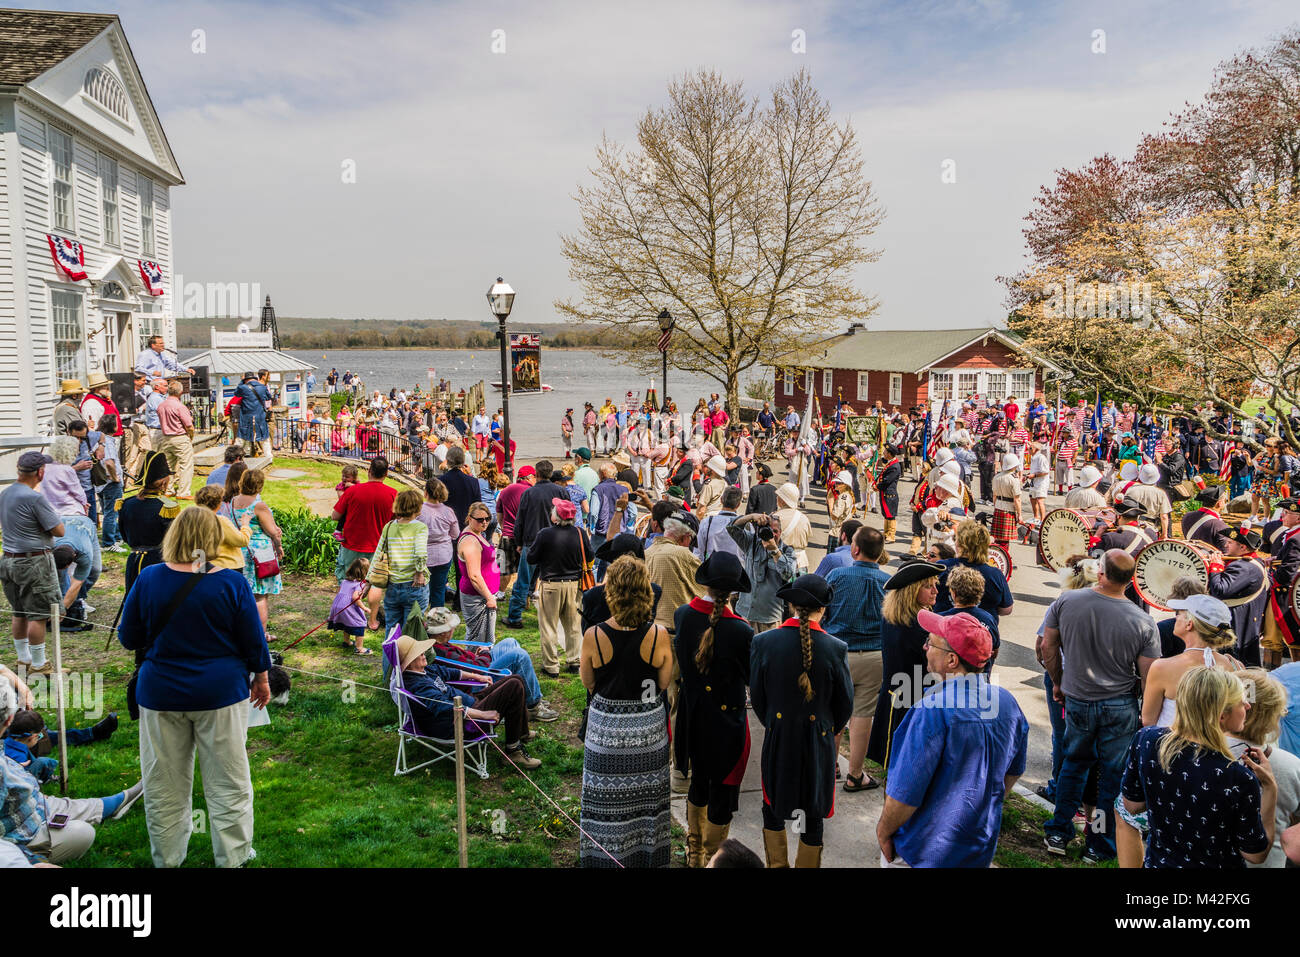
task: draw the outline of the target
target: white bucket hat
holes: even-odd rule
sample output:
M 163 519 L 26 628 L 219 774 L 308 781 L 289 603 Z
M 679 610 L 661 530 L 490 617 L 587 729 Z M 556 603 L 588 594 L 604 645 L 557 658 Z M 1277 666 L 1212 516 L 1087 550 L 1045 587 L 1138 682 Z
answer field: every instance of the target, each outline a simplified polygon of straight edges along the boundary
M 706 467 L 720 477 L 725 477 L 727 469 L 726 461 L 719 455 L 713 455 L 706 463 Z
M 954 460 L 949 460 L 940 467 L 942 473 L 946 475 L 951 475 L 960 476 L 961 472 L 960 464 Z
M 776 492 L 778 500 L 787 506 L 793 508 L 797 507 L 799 496 L 799 489 L 792 483 L 787 482 L 780 486 Z
M 1149 463 L 1141 466 L 1138 472 L 1138 477 L 1141 483 L 1145 485 L 1155 485 L 1160 480 L 1160 472 L 1157 466 Z
M 1101 472 L 1091 465 L 1082 467 L 1079 474 L 1079 488 L 1089 488 L 1094 486 L 1101 480 Z
M 1120 478 L 1124 481 L 1135 481 L 1138 477 L 1138 468 L 1135 462 L 1129 461 L 1125 461 L 1121 467 L 1120 472 Z
M 936 466 L 939 467 L 952 460 L 954 456 L 952 450 L 946 447 L 941 447 L 936 452 L 934 461 Z
M 937 483 L 937 487 L 947 492 L 952 496 L 958 495 L 960 490 L 960 481 L 956 476 L 949 474 L 944 474 Z

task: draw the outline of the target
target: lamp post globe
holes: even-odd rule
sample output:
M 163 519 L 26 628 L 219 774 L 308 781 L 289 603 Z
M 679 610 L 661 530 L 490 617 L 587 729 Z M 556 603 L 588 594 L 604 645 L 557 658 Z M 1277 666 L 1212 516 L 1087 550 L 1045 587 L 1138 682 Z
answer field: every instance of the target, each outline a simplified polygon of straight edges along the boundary
M 511 445 L 509 417 L 509 397 L 512 385 L 508 358 L 506 321 L 512 309 L 515 293 L 512 287 L 504 281 L 502 277 L 498 277 L 487 293 L 490 309 L 499 322 L 498 334 L 501 360 L 502 422 L 502 439 L 504 470 L 507 475 L 513 478 L 513 458 L 510 452 Z

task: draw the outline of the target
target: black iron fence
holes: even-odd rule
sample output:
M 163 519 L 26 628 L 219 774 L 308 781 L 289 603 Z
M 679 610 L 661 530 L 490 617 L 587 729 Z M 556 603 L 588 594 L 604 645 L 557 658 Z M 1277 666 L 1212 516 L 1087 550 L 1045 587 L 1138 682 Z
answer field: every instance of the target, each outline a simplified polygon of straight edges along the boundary
M 269 425 L 273 450 L 304 454 L 357 459 L 361 464 L 381 455 L 387 459 L 391 468 L 413 474 L 435 474 L 442 470 L 433 451 L 437 444 L 436 440 L 426 441 L 397 430 L 369 425 L 356 426 L 325 422 L 310 422 L 275 415 Z

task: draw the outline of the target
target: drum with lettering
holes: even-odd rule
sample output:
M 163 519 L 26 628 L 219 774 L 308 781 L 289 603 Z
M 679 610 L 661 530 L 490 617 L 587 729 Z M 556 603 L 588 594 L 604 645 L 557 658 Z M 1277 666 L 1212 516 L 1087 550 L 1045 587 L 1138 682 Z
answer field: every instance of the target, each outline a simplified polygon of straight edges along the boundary
M 1055 571 L 1064 566 L 1069 558 L 1086 552 L 1093 524 L 1081 509 L 1058 508 L 1047 513 L 1042 520 L 1038 535 L 1038 559 L 1040 564 L 1045 565 Z
M 988 558 L 989 563 L 1000 570 L 1008 582 L 1010 582 L 1014 568 L 1009 551 L 1006 547 L 996 542 L 991 542 Z
M 1194 578 L 1208 590 L 1211 562 L 1221 562 L 1221 553 L 1203 543 L 1172 539 L 1165 539 L 1145 545 L 1135 556 L 1134 586 L 1139 596 L 1150 605 L 1163 611 L 1171 611 L 1168 605 L 1175 581 L 1186 576 Z

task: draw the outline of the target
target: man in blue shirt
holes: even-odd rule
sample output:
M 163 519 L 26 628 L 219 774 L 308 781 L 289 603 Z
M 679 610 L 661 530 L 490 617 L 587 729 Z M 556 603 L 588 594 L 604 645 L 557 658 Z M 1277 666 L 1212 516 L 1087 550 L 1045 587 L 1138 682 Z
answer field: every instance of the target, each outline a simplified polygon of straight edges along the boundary
M 945 617 L 921 609 L 917 623 L 931 633 L 926 644 L 927 671 L 939 681 L 907 713 L 894 737 L 886 787 L 886 801 L 876 828 L 883 866 L 988 868 L 995 855 L 1004 799 L 1026 767 L 1028 723 L 1009 690 L 990 684 L 981 672 L 992 652 L 992 640 L 986 628 L 966 613 Z
M 760 431 L 756 438 L 766 438 L 771 436 L 776 422 L 776 419 L 770 408 L 770 404 L 765 401 L 762 409 L 757 417 L 757 423 Z
M 793 406 L 788 406 L 786 415 L 784 419 L 784 425 L 786 429 L 795 429 L 799 428 L 800 422 L 800 417 Z
M 878 566 L 884 551 L 883 532 L 861 525 L 854 534 L 850 546 L 852 565 L 833 570 L 824 577 L 833 590 L 832 600 L 827 604 L 821 623 L 823 630 L 848 644 L 848 664 L 853 683 L 854 699 L 853 712 L 848 725 L 850 740 L 849 767 L 843 790 L 850 792 L 877 788 L 880 783 L 864 773 L 863 763 L 871 734 L 872 721 L 883 678 L 883 662 L 881 646 L 881 629 L 884 586 L 891 576 Z
M 851 546 L 854 535 L 863 524 L 860 520 L 850 519 L 844 522 L 841 527 L 838 547 L 824 556 L 814 573 L 825 579 L 832 569 L 848 567 L 853 564 L 853 558 L 851 554 Z
M 163 337 L 156 334 L 149 339 L 148 348 L 141 353 L 135 364 L 135 370 L 142 372 L 151 377 L 173 377 L 193 373 L 194 369 L 181 366 L 178 362 L 163 354 L 165 347 Z

